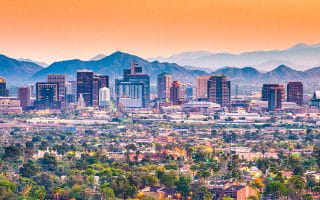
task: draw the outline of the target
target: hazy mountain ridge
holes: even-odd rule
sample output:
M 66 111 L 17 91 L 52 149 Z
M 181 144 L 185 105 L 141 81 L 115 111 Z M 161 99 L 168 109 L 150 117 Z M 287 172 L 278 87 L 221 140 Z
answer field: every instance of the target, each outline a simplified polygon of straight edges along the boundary
M 245 52 L 240 54 L 224 53 L 213 53 L 206 51 L 183 52 L 166 58 L 162 57 L 152 58 L 148 60 L 158 60 L 162 62 L 171 62 L 176 63 L 180 65 L 189 65 L 199 67 L 204 67 L 208 68 L 212 70 L 216 70 L 222 67 L 227 66 L 234 66 L 238 67 L 251 66 L 255 67 L 260 70 L 265 71 L 269 71 L 273 68 L 270 68 L 276 66 L 283 64 L 289 65 L 294 68 L 299 69 L 305 70 L 320 65 L 320 44 L 308 45 L 303 43 L 299 43 L 287 49 L 281 50 L 259 51 Z M 273 61 L 272 66 L 267 62 Z
M 42 67 L 32 62 L 22 61 L 20 61 L 16 59 L 10 58 L 4 55 L 0 55 L 0 76 L 6 78 L 9 85 L 10 84 L 21 84 L 27 80 L 35 73 L 43 69 Z
M 163 63 L 156 61 L 150 62 L 137 56 L 121 52 L 118 51 L 99 60 L 93 60 L 85 61 L 77 59 L 55 62 L 46 68 L 43 68 L 33 63 L 20 61 L 3 56 L 0 56 L 0 76 L 4 76 L 8 81 L 8 83 L 21 85 L 20 84 L 27 82 L 45 81 L 48 74 L 65 74 L 68 80 L 75 80 L 77 70 L 86 69 L 92 70 L 98 74 L 105 74 L 111 77 L 111 84 L 114 84 L 113 79 L 123 76 L 123 69 L 129 68 L 133 61 L 143 67 L 143 72 L 150 75 L 152 83 L 156 82 L 157 75 L 163 72 L 173 73 L 174 79 L 179 80 L 185 83 L 195 83 L 195 76 L 201 75 L 218 74 L 224 74 L 229 77 L 233 81 L 240 83 L 273 83 L 293 81 L 300 81 L 317 82 L 320 78 L 320 67 L 318 67 L 303 71 L 299 71 L 285 65 L 280 65 L 272 70 L 267 72 L 262 72 L 253 67 L 245 67 L 241 68 L 233 67 L 224 67 L 210 73 L 191 67 L 186 66 L 182 67 L 174 63 L 163 62 Z
M 70 60 L 66 61 L 56 62 L 44 69 L 34 74 L 31 79 L 35 81 L 43 80 L 49 74 L 55 73 L 59 73 L 67 75 L 71 79 L 75 79 L 76 71 L 82 69 L 87 69 L 92 70 L 96 73 L 109 75 L 111 79 L 114 79 L 123 76 L 123 69 L 129 68 L 133 61 L 143 67 L 143 72 L 150 75 L 152 82 L 155 82 L 158 74 L 164 72 L 172 73 L 176 80 L 188 80 L 193 83 L 195 75 L 204 75 L 207 73 L 200 70 L 190 70 L 180 66 L 174 63 L 161 63 L 157 61 L 151 62 L 136 56 L 121 52 L 118 51 L 99 60 L 92 60 L 86 61 L 78 60 Z
M 47 63 L 34 60 L 26 58 L 18 58 L 20 59 L 16 59 L 20 61 L 30 62 L 34 63 L 42 67 L 46 67 L 50 65 L 48 64 Z

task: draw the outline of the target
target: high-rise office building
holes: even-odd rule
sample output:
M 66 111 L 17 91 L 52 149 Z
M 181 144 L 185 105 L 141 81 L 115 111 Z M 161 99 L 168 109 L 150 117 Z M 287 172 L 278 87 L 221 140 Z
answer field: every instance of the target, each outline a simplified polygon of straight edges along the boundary
M 171 101 L 174 105 L 178 105 L 182 103 L 184 99 L 183 96 L 181 84 L 179 81 L 173 81 L 170 89 L 170 103 Z
M 65 108 L 66 94 L 65 79 L 65 75 L 61 74 L 49 74 L 47 77 L 47 82 L 50 83 L 58 83 L 59 89 L 59 99 L 58 99 L 61 103 L 61 107 L 64 108 Z
M 70 83 L 69 81 L 65 83 L 66 93 L 66 95 L 71 94 L 72 94 L 72 86 L 71 81 Z
M 92 93 L 93 97 L 93 106 L 98 106 L 99 104 L 99 90 L 104 87 L 110 88 L 109 87 L 109 77 L 104 75 L 94 75 L 93 80 L 93 89 Z
M 38 109 L 61 109 L 61 103 L 59 100 L 59 84 L 57 83 L 40 82 L 36 83 L 36 95 L 35 108 Z
M 170 89 L 172 82 L 172 75 L 169 74 L 165 72 L 160 74 L 159 74 L 157 78 L 157 97 L 161 99 L 164 99 L 165 101 L 169 100 L 170 96 Z
M 81 93 L 82 95 L 86 106 L 91 107 L 93 104 L 93 71 L 83 69 L 85 70 L 78 70 L 77 73 L 77 99 L 78 101 Z
M 268 95 L 269 93 L 268 100 L 268 110 L 270 111 L 281 110 L 282 108 L 282 103 L 283 91 L 283 87 L 277 86 L 273 86 L 269 88 Z
M 142 68 L 137 66 L 134 62 L 129 69 L 125 69 L 124 71 L 124 75 L 123 79 L 116 79 L 115 82 L 115 90 L 117 105 L 120 106 L 127 108 L 145 108 L 149 106 L 150 98 L 150 78 L 147 74 L 143 74 L 142 72 Z
M 71 94 L 77 95 L 77 81 L 69 81 L 70 84 L 71 82 Z
M 231 83 L 226 76 L 222 75 L 213 75 L 215 76 L 211 76 L 208 81 L 207 95 L 208 101 L 215 103 L 220 104 L 221 107 L 225 107 L 229 108 L 230 107 L 231 97 Z
M 274 88 L 275 87 L 280 88 L 281 91 L 282 89 L 282 99 L 286 98 L 285 97 L 284 90 L 284 86 L 279 84 L 263 84 L 262 91 L 262 101 L 268 101 L 268 100 L 270 97 L 270 88 Z
M 192 85 L 188 84 L 185 89 L 185 98 L 188 102 L 189 101 L 193 100 L 194 96 L 193 93 L 193 89 Z
M 6 87 L 6 80 L 4 78 L 0 77 L 0 96 L 4 97 L 8 97 L 9 96 L 9 92 L 7 88 Z
M 196 79 L 196 98 L 199 99 L 207 99 L 208 89 L 207 90 L 208 86 L 208 81 L 210 77 L 211 76 L 197 76 Z
M 26 110 L 29 105 L 30 107 L 30 88 L 28 87 L 20 87 L 18 90 L 18 97 L 20 101 L 20 105 L 24 111 L 25 110 Z
M 99 91 L 99 106 L 102 107 L 108 106 L 110 101 L 110 89 L 106 87 L 102 87 L 104 88 L 100 88 Z
M 303 103 L 303 86 L 302 82 L 289 82 L 287 85 L 287 102 L 294 102 L 298 104 L 296 105 L 302 105 Z
M 36 97 L 36 93 L 35 84 L 28 84 L 28 86 L 30 90 L 30 96 L 31 98 L 35 98 Z

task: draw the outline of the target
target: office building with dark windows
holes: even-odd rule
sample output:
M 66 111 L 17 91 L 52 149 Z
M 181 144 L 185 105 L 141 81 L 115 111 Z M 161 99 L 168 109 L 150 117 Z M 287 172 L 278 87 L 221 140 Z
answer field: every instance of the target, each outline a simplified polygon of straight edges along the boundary
M 264 101 L 268 101 L 268 100 L 270 97 L 270 88 L 272 88 L 276 87 L 280 89 L 281 91 L 281 95 L 282 95 L 281 97 L 283 101 L 285 97 L 284 88 L 284 86 L 280 84 L 263 84 L 262 90 L 261 95 L 262 93 L 261 100 Z
M 180 82 L 178 81 L 173 81 L 170 89 L 170 102 L 174 105 L 180 105 L 184 100 L 184 94 L 182 86 Z
M 80 94 L 82 94 L 86 106 L 89 107 L 93 105 L 93 78 L 94 76 L 93 71 L 83 69 L 85 70 L 78 70 L 77 73 L 77 100 L 79 100 Z
M 271 86 L 273 87 L 269 87 L 268 94 L 268 110 L 271 111 L 281 110 L 282 108 L 282 103 L 283 91 L 283 87 L 279 86 Z
M 296 105 L 303 105 L 303 86 L 302 82 L 289 82 L 287 85 L 287 102 L 294 102 L 298 104 Z
M 211 76 L 208 81 L 208 91 L 207 98 L 208 96 L 208 101 L 211 102 L 219 104 L 222 108 L 224 107 L 228 108 L 230 107 L 231 99 L 231 83 L 226 76 L 222 75 L 213 75 L 215 76 Z
M 58 83 L 59 89 L 59 100 L 61 103 L 61 107 L 64 108 L 65 108 L 66 102 L 66 92 L 65 79 L 65 75 L 61 74 L 49 74 L 47 77 L 47 82 L 50 83 Z
M 59 100 L 59 84 L 57 83 L 40 82 L 36 83 L 36 95 L 35 108 L 38 109 L 61 109 L 61 103 Z

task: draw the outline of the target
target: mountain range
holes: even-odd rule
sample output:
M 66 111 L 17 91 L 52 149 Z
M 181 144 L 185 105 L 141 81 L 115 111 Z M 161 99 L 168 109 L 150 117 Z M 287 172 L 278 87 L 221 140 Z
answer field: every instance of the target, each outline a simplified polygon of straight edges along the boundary
M 176 63 L 183 66 L 186 65 L 210 69 L 212 72 L 220 68 L 227 66 L 241 67 L 250 66 L 255 68 L 261 71 L 271 71 L 274 67 L 282 64 L 290 66 L 296 69 L 305 70 L 313 67 L 320 66 L 320 44 L 308 45 L 303 43 L 299 43 L 287 49 L 281 50 L 259 51 L 246 52 L 239 54 L 225 53 L 227 52 L 218 53 L 214 53 L 206 51 L 197 51 L 185 52 L 168 57 L 162 57 L 150 58 L 149 61 L 157 60 L 161 62 L 169 62 Z
M 157 61 L 150 62 L 137 56 L 122 52 L 118 51 L 108 56 L 103 56 L 102 59 L 95 60 L 83 61 L 78 59 L 56 62 L 45 68 L 35 73 L 31 78 L 32 81 L 44 80 L 48 74 L 63 74 L 67 75 L 69 79 L 75 79 L 76 74 L 77 70 L 84 69 L 94 70 L 93 71 L 98 74 L 105 74 L 109 76 L 111 80 L 122 76 L 124 69 L 129 68 L 132 62 L 134 62 L 143 67 L 143 73 L 149 74 L 152 82 L 156 82 L 157 74 L 164 72 L 172 73 L 177 80 L 191 80 L 191 83 L 194 79 L 194 76 L 199 75 L 205 75 L 206 72 L 199 70 L 194 70 L 185 68 L 178 65 L 174 63 L 167 63 L 165 62 L 161 63 Z
M 0 75 L 1 77 L 5 77 L 8 81 L 10 83 L 15 83 L 13 84 L 19 83 L 23 83 L 29 79 L 30 79 L 33 74 L 43 69 L 43 67 L 32 62 L 26 61 L 21 61 L 11 58 L 8 57 L 4 55 L 0 55 Z
M 0 75 L 8 79 L 7 83 L 15 85 L 21 85 L 28 82 L 45 81 L 48 74 L 65 74 L 69 80 L 75 80 L 77 70 L 84 69 L 89 69 L 98 74 L 108 74 L 112 82 L 116 78 L 121 77 L 123 73 L 123 69 L 129 68 L 129 67 L 133 61 L 143 67 L 143 72 L 150 75 L 152 83 L 156 83 L 157 75 L 163 72 L 167 72 L 173 74 L 175 80 L 179 80 L 185 83 L 193 83 L 195 80 L 195 76 L 201 75 L 220 74 L 224 74 L 229 77 L 233 81 L 239 83 L 281 83 L 291 81 L 300 81 L 317 83 L 320 78 L 320 66 L 303 71 L 296 70 L 288 66 L 282 64 L 270 71 L 266 72 L 262 72 L 253 67 L 244 67 L 240 68 L 234 67 L 224 67 L 214 71 L 215 72 L 206 72 L 203 70 L 199 70 L 193 67 L 183 67 L 173 63 L 154 61 L 150 62 L 137 56 L 118 51 L 110 55 L 101 57 L 102 59 L 85 61 L 77 59 L 55 62 L 47 67 L 44 68 L 32 62 L 20 61 L 0 54 Z

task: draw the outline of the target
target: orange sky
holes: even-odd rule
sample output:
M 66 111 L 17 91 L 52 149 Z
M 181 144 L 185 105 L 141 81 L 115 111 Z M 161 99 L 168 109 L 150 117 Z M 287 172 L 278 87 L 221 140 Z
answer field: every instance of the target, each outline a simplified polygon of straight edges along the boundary
M 284 49 L 299 42 L 314 43 L 320 42 L 320 0 L 314 0 L 112 0 L 0 0 L 0 53 L 16 58 L 23 57 L 49 62 L 62 59 L 79 58 L 86 59 L 101 53 L 107 54 L 116 50 L 120 50 L 139 55 L 143 57 L 166 56 L 183 51 L 200 50 L 207 50 L 215 52 L 226 51 L 238 53 L 244 51 L 267 49 Z

